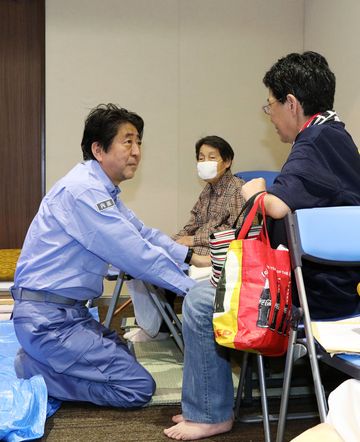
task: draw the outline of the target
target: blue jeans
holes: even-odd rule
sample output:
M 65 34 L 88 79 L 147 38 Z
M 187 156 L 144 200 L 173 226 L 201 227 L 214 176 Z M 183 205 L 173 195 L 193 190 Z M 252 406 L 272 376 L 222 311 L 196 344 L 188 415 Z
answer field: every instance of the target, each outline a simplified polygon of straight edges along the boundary
M 218 346 L 215 341 L 212 323 L 212 318 L 215 289 L 208 280 L 197 283 L 186 295 L 183 306 L 183 335 L 185 343 L 184 365 L 182 395 L 182 415 L 187 420 L 202 423 L 219 423 L 231 419 L 233 415 L 234 393 L 231 368 L 226 348 Z

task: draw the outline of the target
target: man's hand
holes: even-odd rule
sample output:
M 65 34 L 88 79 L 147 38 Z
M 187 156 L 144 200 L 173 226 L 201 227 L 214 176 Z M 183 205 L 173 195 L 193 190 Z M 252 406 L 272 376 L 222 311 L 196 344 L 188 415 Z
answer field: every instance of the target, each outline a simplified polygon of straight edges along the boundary
M 184 245 L 188 247 L 193 247 L 194 245 L 194 236 L 183 236 L 176 240 L 177 243 Z
M 262 191 L 266 191 L 266 182 L 264 178 L 256 178 L 247 182 L 242 186 L 241 193 L 244 198 L 246 201 L 250 199 L 254 194 Z
M 193 253 L 190 263 L 190 264 L 195 266 L 198 267 L 207 267 L 211 266 L 211 262 L 210 255 L 206 255 L 206 256 Z

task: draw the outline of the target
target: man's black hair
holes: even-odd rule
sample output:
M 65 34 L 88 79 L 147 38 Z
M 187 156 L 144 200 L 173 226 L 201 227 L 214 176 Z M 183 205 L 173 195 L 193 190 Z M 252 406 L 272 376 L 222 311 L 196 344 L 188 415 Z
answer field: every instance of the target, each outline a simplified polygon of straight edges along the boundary
M 123 108 L 120 108 L 114 104 L 110 103 L 108 104 L 101 104 L 91 110 L 85 122 L 84 132 L 81 144 L 84 160 L 96 159 L 93 155 L 91 146 L 93 142 L 98 142 L 102 147 L 105 152 L 107 152 L 114 138 L 117 134 L 120 125 L 127 123 L 133 124 L 138 131 L 140 139 L 142 139 L 144 126 L 144 121 L 140 116 Z
M 295 96 L 302 106 L 305 116 L 310 116 L 320 112 L 333 109 L 336 81 L 335 76 L 329 67 L 327 60 L 321 55 L 315 52 L 307 51 L 302 54 L 296 53 L 292 53 L 278 60 L 264 76 L 263 82 L 267 88 L 269 88 L 275 98 L 283 104 L 287 98 L 287 94 L 291 94 Z

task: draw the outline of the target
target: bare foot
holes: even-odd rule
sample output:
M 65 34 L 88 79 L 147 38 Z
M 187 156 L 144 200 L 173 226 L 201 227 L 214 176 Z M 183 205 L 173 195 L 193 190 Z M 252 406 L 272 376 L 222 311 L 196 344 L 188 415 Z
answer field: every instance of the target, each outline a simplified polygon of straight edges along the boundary
M 180 440 L 186 440 L 191 441 L 200 439 L 208 437 L 230 431 L 232 427 L 233 423 L 232 419 L 224 422 L 214 424 L 198 423 L 184 420 L 169 428 L 164 430 L 165 435 L 171 439 Z
M 182 414 L 177 414 L 179 415 L 176 415 L 172 417 L 172 421 L 175 423 L 179 423 L 184 421 L 185 420 Z

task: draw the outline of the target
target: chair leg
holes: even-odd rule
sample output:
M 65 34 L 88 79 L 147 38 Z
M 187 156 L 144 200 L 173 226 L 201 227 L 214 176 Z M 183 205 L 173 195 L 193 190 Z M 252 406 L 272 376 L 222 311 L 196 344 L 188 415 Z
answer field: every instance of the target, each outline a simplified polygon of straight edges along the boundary
M 110 303 L 103 325 L 108 328 L 110 328 L 110 326 L 118 301 L 122 288 L 125 278 L 125 274 L 124 272 L 120 272 L 118 277 L 116 283 Z
M 266 387 L 264 366 L 263 361 L 263 357 L 260 355 L 256 355 L 258 370 L 258 377 L 262 411 L 262 415 L 252 416 L 254 415 L 248 415 L 240 416 L 240 408 L 242 400 L 242 396 L 246 383 L 246 379 L 249 366 L 249 358 L 252 355 L 244 351 L 241 366 L 241 371 L 237 395 L 234 412 L 235 417 L 238 421 L 246 423 L 259 422 L 263 421 L 264 431 L 264 438 L 265 442 L 271 442 L 270 425 L 270 417 L 272 421 L 274 416 L 269 416 L 268 407 Z
M 168 307 L 167 309 L 169 314 L 170 314 L 176 326 L 180 333 L 182 333 L 182 324 L 179 318 L 171 307 Z
M 307 346 L 314 384 L 316 396 L 320 419 L 321 422 L 325 422 L 327 411 L 327 404 L 321 379 L 315 347 L 313 334 L 312 332 L 310 315 L 302 272 L 300 267 L 296 267 L 294 270 L 299 296 L 301 307 L 303 311 L 304 326 Z
M 312 372 L 317 402 L 319 413 L 321 423 L 325 422 L 328 410 L 327 405 L 325 394 L 321 379 L 320 374 L 316 352 L 313 338 L 309 339 L 309 335 L 308 331 L 311 326 L 310 323 L 308 326 L 305 322 L 306 335 L 307 339 L 308 351 Z
M 280 408 L 278 424 L 276 442 L 283 442 L 286 420 L 291 381 L 293 364 L 294 360 L 294 349 L 296 344 L 297 334 L 297 329 L 290 328 L 288 348 L 285 365 L 283 387 L 282 391 Z
M 264 434 L 264 438 L 265 442 L 271 442 L 270 428 L 268 408 L 266 389 L 265 376 L 263 361 L 263 355 L 257 355 L 258 371 L 259 384 L 261 397 L 262 411 L 263 416 Z
M 234 415 L 235 419 L 238 419 L 240 414 L 240 408 L 242 400 L 242 396 L 245 384 L 246 372 L 247 371 L 249 354 L 248 352 L 243 352 L 243 355 L 241 365 L 241 369 L 240 376 L 237 393 L 235 404 Z
M 168 313 L 171 317 L 179 333 L 182 333 L 182 324 L 179 318 L 170 304 L 167 300 L 166 296 L 165 291 L 164 289 L 158 287 L 157 289 L 158 293 L 160 293 L 161 300 L 163 301 L 164 308 L 166 309 Z
M 173 323 L 166 311 L 165 307 L 167 303 L 162 293 L 158 291 L 155 295 L 154 291 L 156 290 L 151 284 L 145 283 L 146 288 L 154 303 L 158 309 L 162 317 L 169 329 L 173 337 L 181 352 L 184 353 L 184 345 L 183 340 L 179 332 L 179 331 Z

